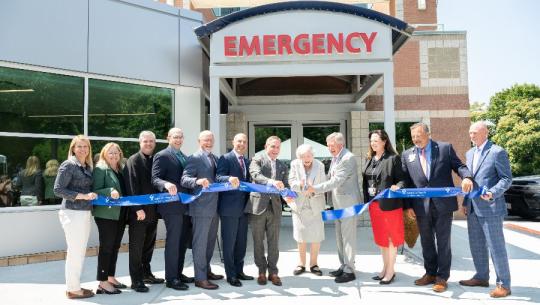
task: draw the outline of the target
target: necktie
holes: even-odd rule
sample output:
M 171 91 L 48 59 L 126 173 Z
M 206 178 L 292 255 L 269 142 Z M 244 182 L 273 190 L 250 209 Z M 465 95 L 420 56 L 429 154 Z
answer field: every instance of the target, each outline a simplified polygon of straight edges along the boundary
M 208 156 L 209 161 L 212 167 L 215 169 L 216 166 L 214 156 L 212 153 L 209 153 Z
M 271 179 L 276 179 L 276 162 L 275 160 L 271 160 Z
M 424 174 L 428 179 L 428 168 L 426 155 L 425 150 L 425 148 L 423 148 L 422 150 L 421 148 L 420 160 L 421 166 Z
M 185 167 L 186 160 L 182 153 L 181 152 L 177 152 L 176 155 L 182 166 L 183 167 Z
M 238 159 L 242 172 L 244 178 L 246 177 L 246 173 L 245 168 L 244 158 L 243 156 L 239 156 Z

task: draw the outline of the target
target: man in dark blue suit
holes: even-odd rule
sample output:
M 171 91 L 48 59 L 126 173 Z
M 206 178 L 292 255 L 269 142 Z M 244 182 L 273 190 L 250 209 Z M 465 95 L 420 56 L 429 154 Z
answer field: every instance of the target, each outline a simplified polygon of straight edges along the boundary
M 218 193 L 204 193 L 190 204 L 189 214 L 192 218 L 193 224 L 193 241 L 192 246 L 194 267 L 195 271 L 195 286 L 205 289 L 217 289 L 219 286 L 209 280 L 216 280 L 223 279 L 223 276 L 212 273 L 210 264 L 216 242 L 219 218 L 217 213 Z M 205 130 L 200 133 L 198 139 L 200 150 L 189 157 L 181 179 L 181 184 L 183 188 L 190 189 L 194 194 L 199 192 L 203 188 L 207 188 L 210 184 L 215 182 L 217 159 L 212 153 L 214 141 L 214 136 L 211 131 Z
M 166 286 L 176 290 L 185 290 L 189 287 L 183 282 L 189 282 L 189 278 L 182 275 L 183 268 L 188 236 L 189 232 L 186 228 L 184 215 L 187 211 L 187 206 L 178 201 L 158 205 L 157 210 L 164 220 L 166 228 L 165 259 L 165 270 Z M 159 192 L 167 192 L 171 195 L 175 195 L 182 190 L 180 182 L 187 158 L 180 150 L 184 140 L 183 131 L 179 128 L 171 128 L 168 133 L 168 138 L 169 146 L 155 155 L 152 167 L 152 183 Z
M 239 280 L 252 280 L 255 278 L 245 275 L 243 271 L 247 241 L 248 223 L 247 214 L 243 213 L 249 197 L 249 193 L 240 191 L 229 191 L 219 193 L 218 211 L 221 222 L 221 233 L 223 244 L 223 253 L 227 282 L 233 286 L 239 287 L 243 285 Z M 228 182 L 234 185 L 238 185 L 240 181 L 248 182 L 250 179 L 249 170 L 249 160 L 243 157 L 247 147 L 247 135 L 240 133 L 234 136 L 233 143 L 233 150 L 219 158 L 217 167 L 216 182 Z
M 450 237 L 453 214 L 458 208 L 456 196 L 445 198 L 410 199 L 405 203 L 409 217 L 416 218 L 421 239 L 422 251 L 426 273 L 422 278 L 416 280 L 414 284 L 422 286 L 432 284 L 434 292 L 444 292 L 447 288 L 447 281 L 450 275 L 451 255 Z M 452 170 L 463 179 L 461 185 L 463 192 L 470 192 L 473 186 L 472 175 L 468 169 L 457 156 L 451 144 L 443 142 L 434 141 L 430 139 L 429 128 L 425 123 L 416 123 L 410 127 L 412 140 L 415 146 L 402 153 L 402 166 L 407 178 L 408 187 L 424 188 L 435 187 L 453 187 Z

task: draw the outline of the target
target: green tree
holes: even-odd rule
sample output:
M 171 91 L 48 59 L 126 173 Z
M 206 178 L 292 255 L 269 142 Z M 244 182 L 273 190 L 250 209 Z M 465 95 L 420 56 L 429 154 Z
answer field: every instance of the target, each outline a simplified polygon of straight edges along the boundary
M 509 107 L 508 103 L 512 101 L 520 100 L 524 100 L 531 101 L 536 98 L 540 98 L 540 87 L 534 84 L 516 84 L 510 88 L 497 93 L 490 99 L 490 103 L 485 116 L 483 119 L 488 120 L 497 125 L 501 117 L 507 114 Z
M 470 106 L 470 111 L 471 121 L 473 122 L 487 119 L 487 106 L 485 103 L 481 102 L 473 102 Z
M 499 117 L 495 136 L 493 137 L 493 141 L 506 148 L 508 152 L 513 173 L 517 175 L 540 174 L 540 97 L 530 100 L 526 98 L 505 101 L 496 106 L 497 107 L 504 104 L 505 110 L 500 110 L 503 115 Z M 537 87 L 537 92 L 540 92 Z

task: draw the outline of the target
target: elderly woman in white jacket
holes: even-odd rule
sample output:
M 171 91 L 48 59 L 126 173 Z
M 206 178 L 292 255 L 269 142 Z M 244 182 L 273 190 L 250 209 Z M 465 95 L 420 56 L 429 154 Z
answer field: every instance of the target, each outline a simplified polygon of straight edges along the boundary
M 292 210 L 293 228 L 293 237 L 298 242 L 299 258 L 299 263 L 293 273 L 295 275 L 300 275 L 306 271 L 306 251 L 307 243 L 311 243 L 310 260 L 310 272 L 320 276 L 322 272 L 317 264 L 317 260 L 320 247 L 320 243 L 324 240 L 324 224 L 322 220 L 321 211 L 325 210 L 325 197 L 323 193 L 319 194 L 310 193 L 306 192 L 307 187 L 311 185 L 315 185 L 325 181 L 326 177 L 323 163 L 318 160 L 314 159 L 313 150 L 311 146 L 307 144 L 302 144 L 297 148 L 296 153 L 297 158 L 291 162 L 291 168 L 289 174 L 289 184 L 292 190 L 297 192 L 298 196 L 294 201 L 288 203 Z

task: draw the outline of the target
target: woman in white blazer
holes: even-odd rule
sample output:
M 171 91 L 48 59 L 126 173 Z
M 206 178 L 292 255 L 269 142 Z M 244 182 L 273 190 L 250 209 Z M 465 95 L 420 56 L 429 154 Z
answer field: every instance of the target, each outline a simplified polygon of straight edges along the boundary
M 326 181 L 326 177 L 324 169 L 324 165 L 321 161 L 314 159 L 313 150 L 311 146 L 307 144 L 302 144 L 297 148 L 296 153 L 297 158 L 291 162 L 291 168 L 289 174 L 289 184 L 292 190 L 297 192 L 298 197 L 292 202 L 288 203 L 292 210 L 293 228 L 293 237 L 298 242 L 299 258 L 299 263 L 293 273 L 295 275 L 299 275 L 306 271 L 306 251 L 307 243 L 311 243 L 310 258 L 310 272 L 320 276 L 322 272 L 317 264 L 317 260 L 320 247 L 320 243 L 324 240 L 324 224 L 322 220 L 321 212 L 325 209 L 326 202 L 324 193 L 315 194 L 306 192 L 308 187 Z

